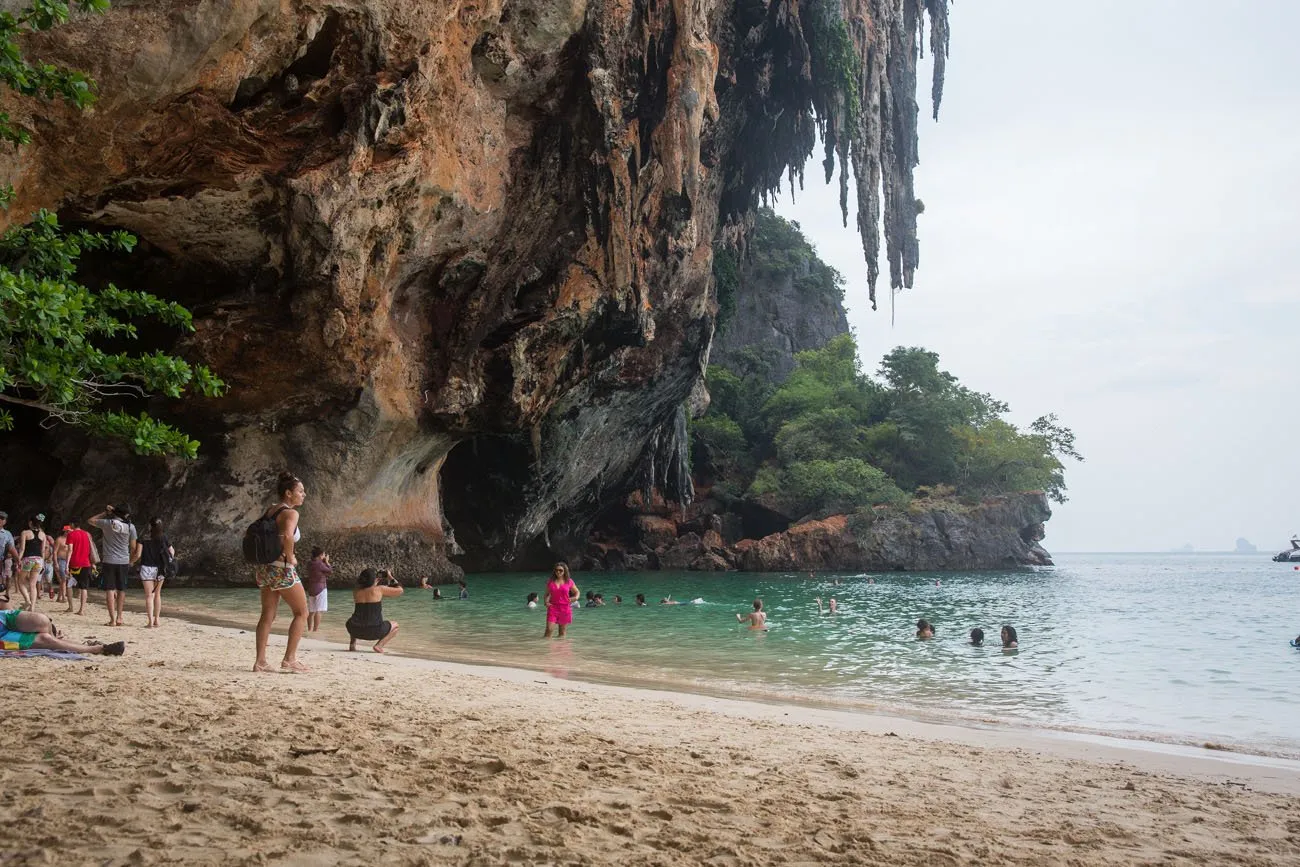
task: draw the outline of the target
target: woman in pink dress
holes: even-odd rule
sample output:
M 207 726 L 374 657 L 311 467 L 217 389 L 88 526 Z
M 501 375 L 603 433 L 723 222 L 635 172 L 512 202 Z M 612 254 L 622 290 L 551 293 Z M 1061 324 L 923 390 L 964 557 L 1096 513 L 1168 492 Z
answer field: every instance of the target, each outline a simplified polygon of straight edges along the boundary
M 565 637 L 567 626 L 572 622 L 572 604 L 579 596 L 580 591 L 571 577 L 567 563 L 562 561 L 555 564 L 544 594 L 547 610 L 547 618 L 544 637 L 551 638 L 553 627 L 558 626 L 558 637 Z

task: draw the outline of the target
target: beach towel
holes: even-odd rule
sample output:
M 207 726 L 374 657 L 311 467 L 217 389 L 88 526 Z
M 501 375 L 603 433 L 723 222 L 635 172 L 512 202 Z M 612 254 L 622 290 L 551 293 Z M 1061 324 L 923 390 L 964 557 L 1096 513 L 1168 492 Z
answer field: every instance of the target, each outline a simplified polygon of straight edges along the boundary
M 82 661 L 89 659 L 86 655 L 69 651 L 42 649 L 27 649 L 29 650 L 0 651 L 0 658 L 19 658 L 42 657 L 65 660 Z

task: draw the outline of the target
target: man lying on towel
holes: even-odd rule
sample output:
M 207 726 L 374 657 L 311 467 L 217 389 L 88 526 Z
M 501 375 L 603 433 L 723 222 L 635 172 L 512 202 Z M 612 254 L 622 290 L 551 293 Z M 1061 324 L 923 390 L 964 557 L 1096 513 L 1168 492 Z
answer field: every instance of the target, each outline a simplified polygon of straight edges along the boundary
M 34 649 L 55 650 L 89 654 L 98 654 L 120 656 L 124 651 L 124 642 L 120 641 L 105 645 L 100 644 L 88 645 L 64 640 L 47 615 L 40 613 L 16 610 L 0 610 L 0 650 L 15 651 Z

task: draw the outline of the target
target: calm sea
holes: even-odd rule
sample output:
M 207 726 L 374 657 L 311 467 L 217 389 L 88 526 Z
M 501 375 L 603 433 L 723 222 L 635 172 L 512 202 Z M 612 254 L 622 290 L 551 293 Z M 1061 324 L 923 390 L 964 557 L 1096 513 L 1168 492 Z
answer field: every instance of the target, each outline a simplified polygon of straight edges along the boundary
M 567 641 L 543 641 L 544 611 L 523 606 L 528 591 L 543 591 L 544 575 L 476 575 L 469 578 L 470 600 L 433 601 L 430 591 L 414 590 L 385 606 L 386 615 L 402 624 L 392 650 L 440 658 L 515 665 L 544 671 L 551 675 L 773 698 L 826 702 L 932 718 L 991 721 L 1199 744 L 1208 742 L 1294 756 L 1300 755 L 1300 651 L 1287 645 L 1300 631 L 1300 572 L 1260 555 L 1061 555 L 1057 567 L 1013 572 L 828 574 L 581 573 L 574 576 L 583 591 L 600 591 L 610 605 L 576 611 Z M 166 603 L 251 628 L 257 617 L 257 593 L 250 590 L 175 590 Z M 344 638 L 342 624 L 352 609 L 349 593 L 333 589 L 323 637 Z M 764 600 L 771 630 L 757 634 L 738 626 L 734 614 L 747 611 L 756 596 Z M 1018 628 L 1020 650 L 1002 651 L 996 637 L 1004 622 Z M 915 620 L 928 618 L 938 629 L 934 641 L 914 640 Z M 819 617 L 814 598 L 838 601 L 839 614 Z M 990 644 L 978 649 L 967 643 L 970 629 L 979 626 Z M 656 603 L 669 593 L 676 600 L 704 599 L 704 604 L 665 606 Z M 634 594 L 644 592 L 651 605 L 634 607 Z M 287 609 L 282 608 L 278 628 L 287 625 Z

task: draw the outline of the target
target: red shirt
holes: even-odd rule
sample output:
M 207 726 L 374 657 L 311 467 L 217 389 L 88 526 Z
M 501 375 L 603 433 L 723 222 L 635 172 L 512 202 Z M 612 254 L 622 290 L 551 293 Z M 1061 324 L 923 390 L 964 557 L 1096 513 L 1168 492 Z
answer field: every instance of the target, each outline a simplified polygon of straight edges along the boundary
M 71 549 L 68 565 L 70 569 L 87 568 L 91 567 L 91 537 L 85 530 L 77 528 L 70 531 L 67 536 L 67 542 Z

